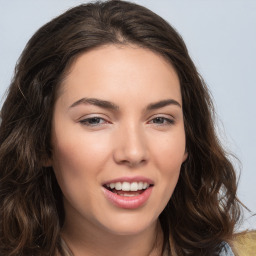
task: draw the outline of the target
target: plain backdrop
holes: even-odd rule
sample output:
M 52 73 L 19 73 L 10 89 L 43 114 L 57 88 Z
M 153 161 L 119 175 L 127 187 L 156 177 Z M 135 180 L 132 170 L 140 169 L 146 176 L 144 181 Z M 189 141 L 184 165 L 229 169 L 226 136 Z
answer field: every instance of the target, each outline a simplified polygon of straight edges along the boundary
M 227 150 L 234 153 L 240 160 L 241 165 L 236 164 L 238 172 L 240 167 L 241 173 L 239 184 L 239 196 L 242 201 L 253 213 L 245 213 L 246 219 L 240 228 L 256 228 L 256 217 L 250 217 L 256 210 L 256 112 L 256 4 L 256 0 L 138 0 L 132 1 L 147 7 L 164 18 L 177 29 L 182 36 L 199 71 L 208 85 L 213 96 L 218 119 L 216 124 L 221 141 Z M 4 99 L 4 94 L 11 80 L 16 62 L 26 43 L 36 30 L 51 19 L 68 9 L 80 3 L 85 3 L 89 1 L 67 0 L 0 0 L 0 88 L 1 106 Z

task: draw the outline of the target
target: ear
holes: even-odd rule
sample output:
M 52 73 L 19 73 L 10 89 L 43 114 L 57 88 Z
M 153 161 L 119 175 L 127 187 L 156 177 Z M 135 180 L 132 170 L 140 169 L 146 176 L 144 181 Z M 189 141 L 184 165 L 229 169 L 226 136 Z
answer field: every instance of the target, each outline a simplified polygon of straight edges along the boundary
M 42 159 L 42 166 L 45 167 L 51 167 L 52 165 L 52 161 L 51 157 L 47 156 L 44 156 Z
M 182 163 L 183 163 L 187 160 L 188 156 L 188 153 L 186 149 L 183 156 Z
M 43 161 L 43 167 L 51 167 L 52 165 L 52 161 L 50 159 L 46 161 Z

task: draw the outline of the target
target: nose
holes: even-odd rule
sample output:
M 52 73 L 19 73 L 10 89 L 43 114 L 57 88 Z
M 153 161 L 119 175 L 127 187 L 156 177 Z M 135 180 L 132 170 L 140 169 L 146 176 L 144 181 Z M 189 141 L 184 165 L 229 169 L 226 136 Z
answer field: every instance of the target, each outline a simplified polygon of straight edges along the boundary
M 131 168 L 135 168 L 144 164 L 148 161 L 149 154 L 146 140 L 144 132 L 142 127 L 137 126 L 133 124 L 129 124 L 131 125 L 126 125 L 123 129 L 119 129 L 118 134 L 115 135 L 115 146 L 113 155 L 114 161 L 118 164 L 122 164 L 127 166 Z

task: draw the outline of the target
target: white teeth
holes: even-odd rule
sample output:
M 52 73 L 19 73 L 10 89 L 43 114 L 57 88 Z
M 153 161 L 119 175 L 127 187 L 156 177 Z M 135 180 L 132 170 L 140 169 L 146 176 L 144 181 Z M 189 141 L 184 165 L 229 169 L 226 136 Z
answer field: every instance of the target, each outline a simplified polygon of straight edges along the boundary
M 122 190 L 122 183 L 121 182 L 117 182 L 116 184 L 115 182 L 115 189 L 118 190 Z
M 121 182 L 115 182 L 117 183 L 112 183 L 106 184 L 106 186 L 112 189 L 120 190 L 125 191 L 136 191 L 144 189 L 147 189 L 149 186 L 150 185 L 146 182 Z M 126 195 L 128 196 L 127 193 Z
M 123 182 L 122 185 L 122 189 L 120 190 L 125 191 L 130 191 L 130 186 L 131 188 L 130 183 L 126 182 Z
M 143 188 L 143 182 L 139 182 L 138 185 L 138 190 L 142 190 Z
M 143 189 L 145 189 L 149 186 L 148 185 L 145 181 L 143 184 Z
M 137 191 L 138 189 L 138 183 L 136 182 L 132 182 L 130 188 L 131 191 Z
M 138 193 L 132 194 L 121 193 L 118 195 L 128 197 L 133 197 L 141 194 Z

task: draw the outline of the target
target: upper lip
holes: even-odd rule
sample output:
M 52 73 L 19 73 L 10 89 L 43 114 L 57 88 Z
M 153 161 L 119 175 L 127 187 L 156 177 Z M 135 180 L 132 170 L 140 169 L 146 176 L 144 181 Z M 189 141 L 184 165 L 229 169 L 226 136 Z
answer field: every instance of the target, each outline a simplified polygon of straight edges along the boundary
M 128 183 L 137 182 L 145 182 L 149 184 L 150 185 L 154 185 L 154 181 L 149 178 L 141 176 L 135 176 L 133 177 L 121 177 L 110 180 L 105 181 L 103 184 L 104 185 L 112 183 L 123 182 L 130 182 Z

